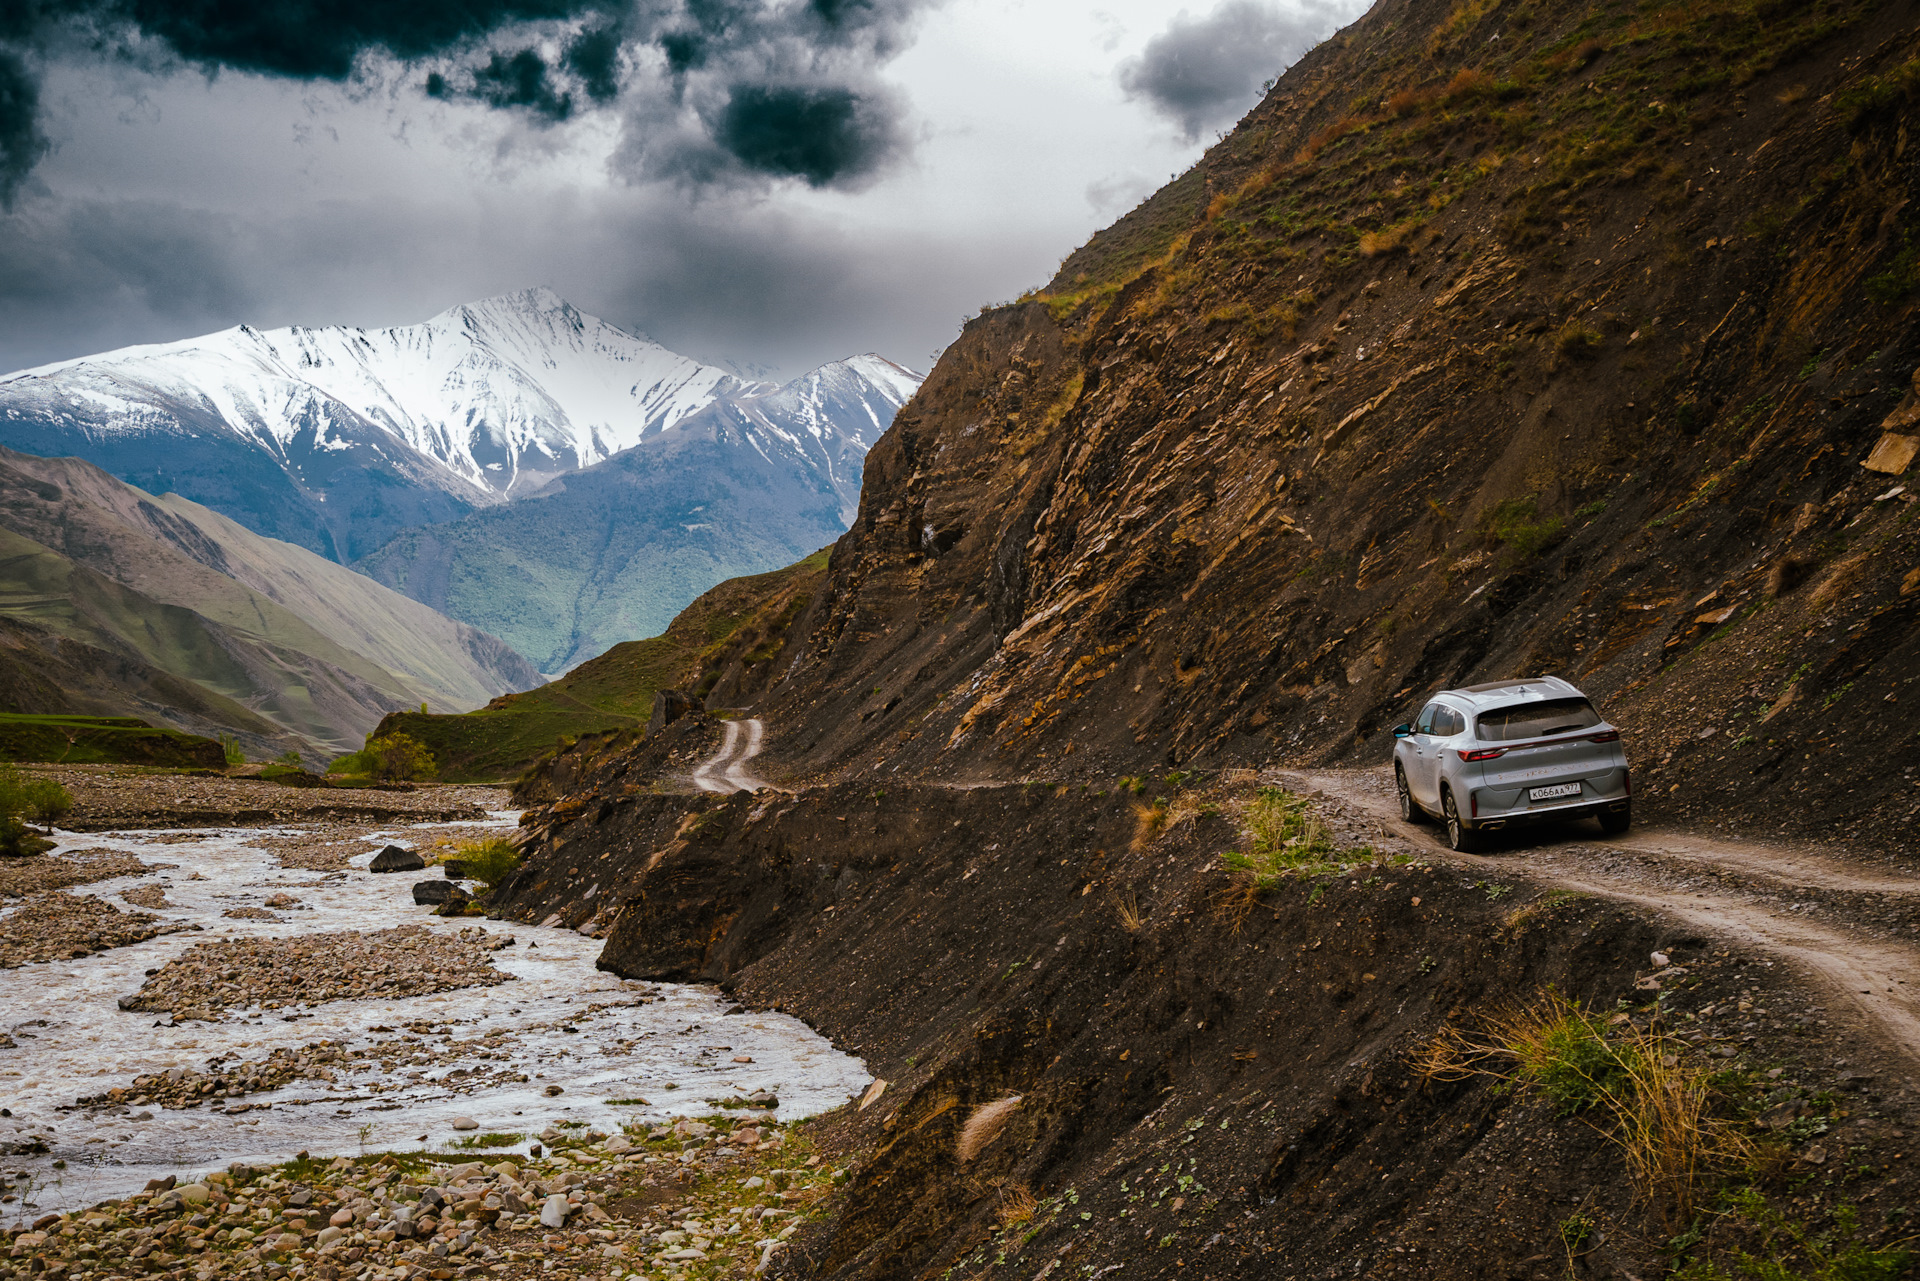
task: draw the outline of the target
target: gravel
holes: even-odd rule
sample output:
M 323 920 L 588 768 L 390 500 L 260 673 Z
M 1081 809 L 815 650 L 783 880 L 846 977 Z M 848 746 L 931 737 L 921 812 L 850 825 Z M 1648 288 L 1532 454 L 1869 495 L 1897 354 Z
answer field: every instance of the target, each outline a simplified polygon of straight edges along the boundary
M 508 802 L 502 789 L 451 785 L 426 785 L 412 791 L 286 788 L 255 779 L 180 774 L 121 766 L 40 766 L 31 772 L 58 781 L 74 795 L 74 811 L 61 825 L 71 832 L 135 828 L 226 827 L 333 819 L 362 822 L 479 820 Z
M 184 1182 L 156 1179 L 147 1191 L 72 1214 L 43 1216 L 11 1230 L 11 1263 L 19 1273 L 45 1277 L 158 1275 L 217 1277 L 407 1278 L 428 1281 L 477 1276 L 565 1281 L 628 1272 L 664 1275 L 700 1265 L 700 1275 L 746 1275 L 834 1203 L 834 1191 L 846 1176 L 806 1153 L 807 1140 L 766 1122 L 722 1128 L 685 1120 L 646 1134 L 608 1136 L 576 1128 L 544 1130 L 545 1158 L 471 1159 L 449 1154 L 299 1160 L 270 1170 L 237 1165 Z
M 449 936 L 412 925 L 368 933 L 348 931 L 304 935 L 285 939 L 239 938 L 200 943 L 164 966 L 133 996 L 121 999 L 122 1009 L 169 1012 L 178 1020 L 218 1020 L 227 1009 L 257 1005 L 268 1010 L 371 997 L 403 997 L 507 982 L 512 977 L 492 967 L 487 954 L 512 943 L 474 927 Z
M 165 887 L 158 885 L 145 885 L 123 891 L 117 896 L 127 903 L 138 908 L 151 909 L 160 909 L 170 906 L 165 896 Z
M 191 928 L 183 923 L 167 922 L 148 912 L 123 912 L 108 902 L 95 896 L 76 896 L 56 891 L 32 895 L 0 921 L 0 969 L 58 960 L 72 959 Z
M 89 849 L 69 852 L 60 856 L 0 857 L 0 897 L 19 898 L 29 894 L 126 876 L 139 875 L 158 869 L 130 854 L 105 850 Z

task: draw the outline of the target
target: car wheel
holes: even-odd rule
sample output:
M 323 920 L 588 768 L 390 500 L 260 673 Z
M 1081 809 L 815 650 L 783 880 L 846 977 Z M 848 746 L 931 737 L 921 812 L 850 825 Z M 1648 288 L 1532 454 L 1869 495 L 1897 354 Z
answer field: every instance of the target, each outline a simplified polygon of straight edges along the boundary
M 1627 832 L 1631 824 L 1630 808 L 1623 808 L 1618 811 L 1607 810 L 1599 812 L 1598 819 L 1603 833 L 1610 835 L 1619 835 Z
M 1442 789 L 1441 800 L 1446 827 L 1446 837 L 1448 848 L 1457 852 L 1474 852 L 1480 844 L 1476 834 L 1466 827 L 1460 818 L 1452 792 L 1448 789 Z
M 1396 763 L 1395 770 L 1397 791 L 1401 817 L 1404 822 L 1415 824 L 1423 822 L 1426 816 L 1422 809 L 1411 795 L 1410 788 L 1402 767 Z

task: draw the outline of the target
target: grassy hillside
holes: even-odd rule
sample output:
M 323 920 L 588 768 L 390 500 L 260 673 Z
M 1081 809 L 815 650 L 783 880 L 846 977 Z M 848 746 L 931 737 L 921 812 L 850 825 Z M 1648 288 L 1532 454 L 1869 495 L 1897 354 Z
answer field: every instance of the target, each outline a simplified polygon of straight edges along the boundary
M 455 782 L 514 778 L 536 759 L 565 741 L 585 734 L 644 727 L 658 689 L 675 688 L 727 695 L 733 686 L 720 683 L 730 672 L 764 663 L 794 617 L 802 611 L 826 570 L 828 554 L 824 549 L 791 566 L 768 573 L 727 580 L 703 594 L 675 617 L 663 635 L 620 644 L 543 687 L 497 698 L 485 708 L 459 716 L 398 712 L 384 718 L 375 734 L 406 733 L 428 745 L 440 767 L 441 777 Z
M 155 727 L 137 718 L 26 715 L 0 712 L 0 760 L 84 764 L 101 763 L 215 769 L 225 768 L 224 748 L 217 740 Z

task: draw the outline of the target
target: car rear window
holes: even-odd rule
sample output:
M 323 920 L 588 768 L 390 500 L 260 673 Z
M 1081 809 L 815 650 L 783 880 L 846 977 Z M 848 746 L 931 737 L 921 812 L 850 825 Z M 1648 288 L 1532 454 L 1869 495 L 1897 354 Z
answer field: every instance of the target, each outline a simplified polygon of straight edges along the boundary
M 1478 736 L 1481 741 L 1502 742 L 1550 736 L 1554 734 L 1588 728 L 1602 723 L 1599 715 L 1586 698 L 1571 698 L 1528 703 L 1481 713 L 1478 719 Z

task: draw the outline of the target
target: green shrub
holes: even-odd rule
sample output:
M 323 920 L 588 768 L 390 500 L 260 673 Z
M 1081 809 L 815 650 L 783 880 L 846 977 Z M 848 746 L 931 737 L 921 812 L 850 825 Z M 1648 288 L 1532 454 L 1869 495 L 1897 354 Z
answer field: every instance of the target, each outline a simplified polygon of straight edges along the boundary
M 1251 848 L 1244 852 L 1231 852 L 1223 856 L 1223 863 L 1240 875 L 1241 880 L 1255 891 L 1269 889 L 1294 874 L 1315 874 L 1338 870 L 1337 851 L 1328 828 L 1315 817 L 1307 800 L 1277 787 L 1263 787 L 1246 809 L 1245 822 Z M 1367 858 L 1372 852 L 1365 849 L 1345 852 L 1347 859 Z
M 490 888 L 498 884 L 519 868 L 521 860 L 519 852 L 510 840 L 500 835 L 459 845 L 452 857 L 463 862 L 471 878 L 481 882 Z
M 57 782 L 22 773 L 10 765 L 0 765 L 0 853 L 19 854 L 31 852 L 35 842 L 25 827 L 28 821 L 46 825 L 57 821 L 71 812 L 73 805 L 72 795 Z
M 394 733 L 380 738 L 370 738 L 361 754 L 371 762 L 373 775 L 384 780 L 402 781 L 430 777 L 437 771 L 437 765 L 431 751 L 417 739 L 402 733 Z
M 373 756 L 364 749 L 344 755 L 331 762 L 327 768 L 327 774 L 355 777 L 369 777 L 374 774 L 376 766 Z
M 224 753 L 226 764 L 230 767 L 246 763 L 246 757 L 235 736 L 225 733 L 217 736 Z
M 1543 517 L 1539 512 L 1536 499 L 1532 494 L 1521 498 L 1504 500 L 1493 507 L 1482 518 L 1481 527 L 1484 534 L 1491 542 L 1506 547 L 1521 559 L 1529 559 L 1559 540 L 1566 522 L 1561 517 Z

